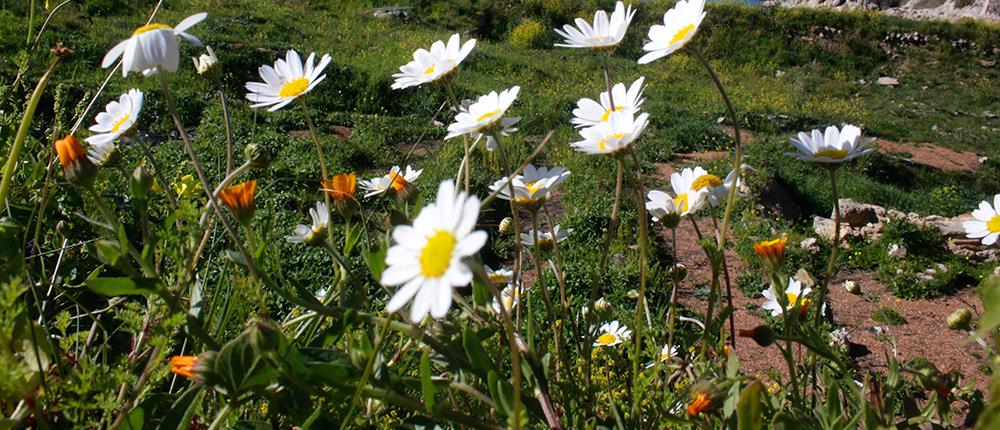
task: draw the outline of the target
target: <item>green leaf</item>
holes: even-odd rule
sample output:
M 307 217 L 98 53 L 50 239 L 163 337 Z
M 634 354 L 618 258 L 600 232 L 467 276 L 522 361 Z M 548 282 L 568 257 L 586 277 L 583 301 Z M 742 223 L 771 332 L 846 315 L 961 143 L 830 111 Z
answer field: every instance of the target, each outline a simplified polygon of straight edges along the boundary
M 157 289 L 160 283 L 159 279 L 151 278 L 136 278 L 123 277 L 119 278 L 98 278 L 86 281 L 87 287 L 94 292 L 106 296 L 137 295 L 144 295 L 154 293 Z
M 481 306 L 486 306 L 491 305 L 492 295 L 487 285 L 481 282 L 474 280 L 472 284 L 473 300 L 476 305 Z
M 158 430 L 187 430 L 191 424 L 191 419 L 204 392 L 204 386 L 199 384 L 194 384 L 176 399 L 156 428 Z
M 239 397 L 242 393 L 267 386 L 277 377 L 278 371 L 267 364 L 265 360 L 258 356 L 251 345 L 247 331 L 224 345 L 220 350 L 216 359 L 214 367 L 215 373 L 221 378 L 222 386 L 226 388 L 226 394 L 233 398 Z
M 379 281 L 383 272 L 387 267 L 385 260 L 387 250 L 384 242 L 380 242 L 377 248 L 371 248 L 364 252 L 362 252 L 364 260 L 370 271 L 373 278 L 377 281 Z
M 740 396 L 737 408 L 738 430 L 758 430 L 763 429 L 764 420 L 763 413 L 763 407 L 761 399 L 764 388 L 762 382 L 756 381 L 746 387 L 742 392 Z
M 487 353 L 482 346 L 480 339 L 472 328 L 467 326 L 463 331 L 462 343 L 471 364 L 477 369 L 484 372 L 488 372 L 494 368 L 494 364 Z
M 421 358 L 420 364 L 421 382 L 421 388 L 426 411 L 429 413 L 433 413 L 435 406 L 435 389 L 431 377 L 430 352 L 430 348 L 424 348 Z
M 117 242 L 108 240 L 101 240 L 94 243 L 94 246 L 98 260 L 105 264 L 113 267 L 117 265 L 118 260 L 122 255 L 122 253 Z
M 980 285 L 979 289 L 983 306 L 985 311 L 980 319 L 978 333 L 981 336 L 985 335 L 999 326 L 1000 326 L 1000 277 L 993 275 L 983 281 Z
M 487 378 L 488 386 L 491 396 L 497 404 L 500 412 L 509 417 L 512 413 L 513 395 L 513 389 L 507 384 L 507 380 L 502 378 L 494 371 L 489 371 Z

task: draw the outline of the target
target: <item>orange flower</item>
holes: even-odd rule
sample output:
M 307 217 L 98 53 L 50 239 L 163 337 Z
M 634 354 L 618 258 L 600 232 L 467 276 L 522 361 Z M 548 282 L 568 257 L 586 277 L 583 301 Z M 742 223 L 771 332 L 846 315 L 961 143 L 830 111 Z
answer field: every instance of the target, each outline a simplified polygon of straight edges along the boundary
M 197 361 L 198 356 L 175 356 L 171 358 L 171 372 L 192 380 L 195 380 L 195 376 L 193 372 Z
M 347 200 L 354 200 L 356 191 L 357 179 L 354 173 L 337 174 L 330 180 L 322 180 L 321 182 L 324 192 L 325 190 L 333 201 L 340 202 Z
M 698 394 L 687 408 L 686 413 L 691 416 L 695 416 L 698 415 L 712 406 L 712 402 L 708 394 L 704 392 Z
M 765 264 L 773 268 L 775 268 L 781 265 L 784 259 L 784 248 L 787 241 L 787 237 L 782 237 L 776 239 L 759 242 L 753 245 L 755 252 L 764 260 Z
M 256 184 L 256 180 L 251 180 L 246 182 L 228 187 L 219 192 L 218 197 L 233 213 L 236 218 L 242 223 L 247 224 L 252 217 L 255 209 L 254 196 Z
M 87 156 L 86 152 L 74 136 L 69 135 L 64 138 L 54 142 L 54 147 L 64 171 L 66 178 L 71 184 L 79 186 L 86 186 L 92 183 L 97 173 L 97 168 Z

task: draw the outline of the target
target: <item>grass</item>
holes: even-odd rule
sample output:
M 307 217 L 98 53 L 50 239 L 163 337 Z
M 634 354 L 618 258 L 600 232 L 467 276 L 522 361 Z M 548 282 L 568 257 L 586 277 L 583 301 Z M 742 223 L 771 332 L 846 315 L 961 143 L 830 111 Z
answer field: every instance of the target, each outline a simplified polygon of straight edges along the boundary
M 556 222 L 574 230 L 565 253 L 570 298 L 577 309 L 587 298 L 613 196 L 613 161 L 580 155 L 568 145 L 578 137 L 568 123 L 576 99 L 595 96 L 602 88 L 598 59 L 577 51 L 552 47 L 549 29 L 587 11 L 608 6 L 609 1 L 410 1 L 415 20 L 378 19 L 366 13 L 380 1 L 305 2 L 182 0 L 165 4 L 156 21 L 174 24 L 195 11 L 211 10 L 211 17 L 191 31 L 217 51 L 224 65 L 224 89 L 233 102 L 233 127 L 238 155 L 249 143 L 268 147 L 275 155 L 271 167 L 247 175 L 259 182 L 255 228 L 259 242 L 276 244 L 285 264 L 269 269 L 313 292 L 329 286 L 330 261 L 321 250 L 284 245 L 284 237 L 320 196 L 314 149 L 298 107 L 270 113 L 249 109 L 242 100 L 244 82 L 258 80 L 257 66 L 273 62 L 288 48 L 333 55 L 326 81 L 308 96 L 308 106 L 317 121 L 332 172 L 358 172 L 361 177 L 379 175 L 394 164 L 411 163 L 425 170 L 418 183 L 424 193 L 413 205 L 422 206 L 438 181 L 452 177 L 463 152 L 458 144 L 442 140 L 454 112 L 441 108 L 446 97 L 437 87 L 392 91 L 392 74 L 415 50 L 458 31 L 481 40 L 454 80 L 460 99 L 520 84 L 522 93 L 512 112 L 523 118 L 509 144 L 512 159 L 523 160 L 547 131 L 556 135 L 536 164 L 563 165 L 574 173 L 564 187 Z M 824 175 L 785 156 L 788 134 L 833 123 L 858 122 L 871 135 L 902 142 L 928 142 L 1000 160 L 995 138 L 1000 121 L 984 117 L 1000 103 L 992 84 L 1000 80 L 1000 68 L 983 66 L 978 60 L 995 58 L 1000 28 L 967 21 L 957 23 L 915 22 L 868 13 L 713 5 L 695 44 L 706 53 L 730 91 L 743 127 L 756 135 L 747 148 L 751 189 L 775 181 L 785 185 L 802 209 L 801 219 L 779 219 L 760 211 L 752 201 L 737 207 L 736 249 L 749 257 L 751 243 L 788 230 L 795 243 L 808 235 L 812 215 L 829 216 L 832 199 Z M 0 17 L 0 53 L 12 61 L 0 62 L 0 124 L 15 124 L 26 96 L 47 62 L 46 47 L 62 40 L 77 52 L 59 70 L 42 101 L 5 215 L 16 224 L 20 243 L 31 243 L 29 254 L 61 248 L 63 239 L 96 237 L 95 229 L 79 215 L 90 199 L 62 184 L 50 188 L 52 202 L 37 214 L 53 139 L 69 130 L 108 72 L 97 67 L 106 50 L 145 20 L 149 4 L 103 0 L 65 6 L 52 20 L 35 50 L 24 49 L 25 5 L 2 3 Z M 651 176 L 656 162 L 678 163 L 675 153 L 732 148 L 731 139 L 716 126 L 724 109 L 699 64 L 683 53 L 647 66 L 637 65 L 643 31 L 667 8 L 667 1 L 641 3 L 629 37 L 610 60 L 612 79 L 627 82 L 646 76 L 646 105 L 653 122 L 638 145 L 648 186 L 666 186 Z M 944 173 L 912 165 L 885 154 L 872 156 L 841 171 L 844 196 L 903 210 L 952 215 L 965 212 L 1000 188 L 1000 164 L 989 160 L 975 174 Z M 66 347 L 77 345 L 87 328 L 73 329 L 70 312 L 99 309 L 105 302 L 78 287 L 97 270 L 116 271 L 98 244 L 72 247 L 56 264 L 54 257 L 28 259 L 28 273 L 50 273 L 71 300 L 52 312 Z M 208 304 L 232 295 L 231 316 L 210 329 L 217 337 L 233 338 L 254 313 L 261 295 L 274 315 L 287 311 L 289 305 L 234 274 L 241 268 L 226 257 L 224 239 L 210 240 L 200 284 Z M 215 182 L 224 175 L 223 120 L 216 93 L 182 61 L 183 72 L 168 76 L 185 124 L 191 129 L 195 147 Z M 153 79 L 115 77 L 83 121 L 85 129 L 102 105 L 129 88 L 141 88 L 147 95 L 140 126 L 171 182 L 191 172 Z M 69 374 L 60 414 L 81 421 L 115 410 L 114 388 L 135 376 L 116 369 L 117 361 L 86 362 Z M 634 248 L 636 205 L 626 200 L 602 293 L 614 306 L 614 317 L 629 319 L 627 291 L 636 288 L 639 275 Z M 136 203 L 127 197 L 129 167 L 142 162 L 138 148 L 127 146 L 118 165 L 104 169 L 97 183 L 99 193 L 112 199 L 130 227 Z M 130 333 L 140 332 L 149 309 L 131 301 L 103 320 L 104 346 L 122 351 Z M 942 284 L 907 293 L 912 275 L 941 260 L 959 270 L 972 270 L 968 264 L 929 253 L 907 264 L 906 277 L 887 272 L 903 297 L 929 297 L 947 290 Z M 509 208 L 495 201 L 480 219 L 492 238 L 483 255 L 486 264 L 501 266 L 513 240 L 493 233 Z M 474 153 L 473 190 L 482 197 L 501 171 L 494 154 Z M 821 274 L 826 250 L 814 255 L 790 248 L 789 265 Z M 359 308 L 380 309 L 386 296 L 366 274 L 367 291 L 357 292 Z M 929 36 L 924 46 L 896 46 L 883 42 L 890 33 L 913 31 Z M 194 231 L 168 231 L 160 239 L 167 250 L 184 248 Z M 873 269 L 880 263 L 871 251 L 858 262 L 842 260 L 843 267 Z M 912 251 L 927 243 L 921 232 L 897 235 Z M 763 289 L 758 280 L 741 276 L 736 283 L 756 295 Z M 0 153 L 6 153 L 12 133 L 8 125 L 0 126 Z M 901 84 L 893 88 L 871 84 L 880 76 L 898 77 Z M 152 208 L 155 219 L 168 225 L 168 210 L 161 204 Z M 333 327 L 316 344 L 337 341 L 343 334 Z M 175 217 L 196 214 L 198 203 L 190 200 Z M 650 302 L 663 303 L 666 292 L 650 291 Z M 335 137 L 333 126 L 349 128 L 350 138 Z M 367 273 L 360 258 L 350 261 L 355 273 Z M 371 220 L 376 234 L 389 228 L 388 222 Z M 377 200 L 365 209 L 375 213 L 389 205 Z M 183 323 L 170 320 L 161 329 L 167 334 Z M 729 169 L 720 162 L 706 166 L 715 173 Z M 201 52 L 185 44 L 182 54 L 194 57 Z M 366 335 L 348 339 L 365 348 Z M 175 261 L 185 257 L 178 251 L 162 258 Z M 663 279 L 662 269 L 654 268 L 653 279 Z

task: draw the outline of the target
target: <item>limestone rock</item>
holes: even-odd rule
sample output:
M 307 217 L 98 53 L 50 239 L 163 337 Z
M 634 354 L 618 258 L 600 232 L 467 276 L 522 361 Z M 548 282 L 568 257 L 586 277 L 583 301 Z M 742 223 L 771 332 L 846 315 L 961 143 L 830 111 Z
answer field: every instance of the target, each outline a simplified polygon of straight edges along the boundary
M 842 224 L 848 224 L 853 227 L 860 227 L 869 224 L 879 223 L 880 217 L 885 217 L 885 209 L 876 205 L 860 203 L 848 198 L 844 198 L 839 200 Z M 831 213 L 832 219 L 836 213 Z
M 898 79 L 890 77 L 886 77 L 882 76 L 884 77 L 879 77 L 876 82 L 877 84 L 885 86 L 894 86 L 899 85 L 899 83 Z

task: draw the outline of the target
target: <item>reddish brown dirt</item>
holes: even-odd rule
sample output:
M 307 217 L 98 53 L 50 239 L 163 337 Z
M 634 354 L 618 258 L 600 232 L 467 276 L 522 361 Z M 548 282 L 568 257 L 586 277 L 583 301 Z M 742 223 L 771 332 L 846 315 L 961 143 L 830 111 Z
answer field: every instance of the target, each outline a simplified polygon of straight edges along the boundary
M 904 153 L 909 155 L 908 161 L 944 171 L 961 172 L 970 172 L 976 170 L 980 165 L 979 156 L 972 152 L 958 151 L 928 143 L 899 143 L 877 138 L 876 142 L 881 152 L 892 153 Z
M 930 300 L 904 300 L 896 298 L 887 288 L 871 279 L 871 274 L 864 271 L 837 276 L 830 288 L 830 301 L 836 324 L 847 328 L 853 351 L 862 351 L 856 362 L 860 370 L 884 371 L 886 367 L 885 353 L 893 354 L 893 346 L 879 339 L 869 330 L 876 326 L 884 327 L 896 342 L 896 356 L 900 361 L 923 356 L 942 368 L 959 369 L 965 379 L 964 383 L 972 383 L 981 390 L 986 388 L 990 379 L 977 368 L 983 361 L 983 351 L 978 345 L 967 340 L 967 335 L 948 329 L 945 322 L 948 315 L 959 307 L 971 308 L 976 315 L 983 313 L 981 303 L 973 289 L 966 289 L 952 295 Z M 678 227 L 678 260 L 687 266 L 689 274 L 678 294 L 680 303 L 703 314 L 706 306 L 705 300 L 695 295 L 696 289 L 710 286 L 711 270 L 704 253 L 697 243 L 697 232 L 688 220 Z M 772 371 L 787 375 L 786 364 L 775 347 L 763 348 L 746 338 L 737 338 L 736 351 L 746 374 L 763 376 Z M 760 296 L 747 297 L 733 285 L 732 290 L 736 330 L 749 329 L 763 324 L 759 307 L 765 300 Z M 894 310 L 906 319 L 908 323 L 898 326 L 886 326 L 871 319 L 872 313 L 882 305 Z M 743 268 L 742 262 L 734 252 L 728 250 L 726 255 L 732 281 Z M 858 282 L 864 294 L 860 297 L 849 293 L 842 287 L 842 282 L 848 279 Z M 700 219 L 698 225 L 703 234 L 713 231 L 711 219 Z M 754 310 L 747 309 L 751 303 Z

